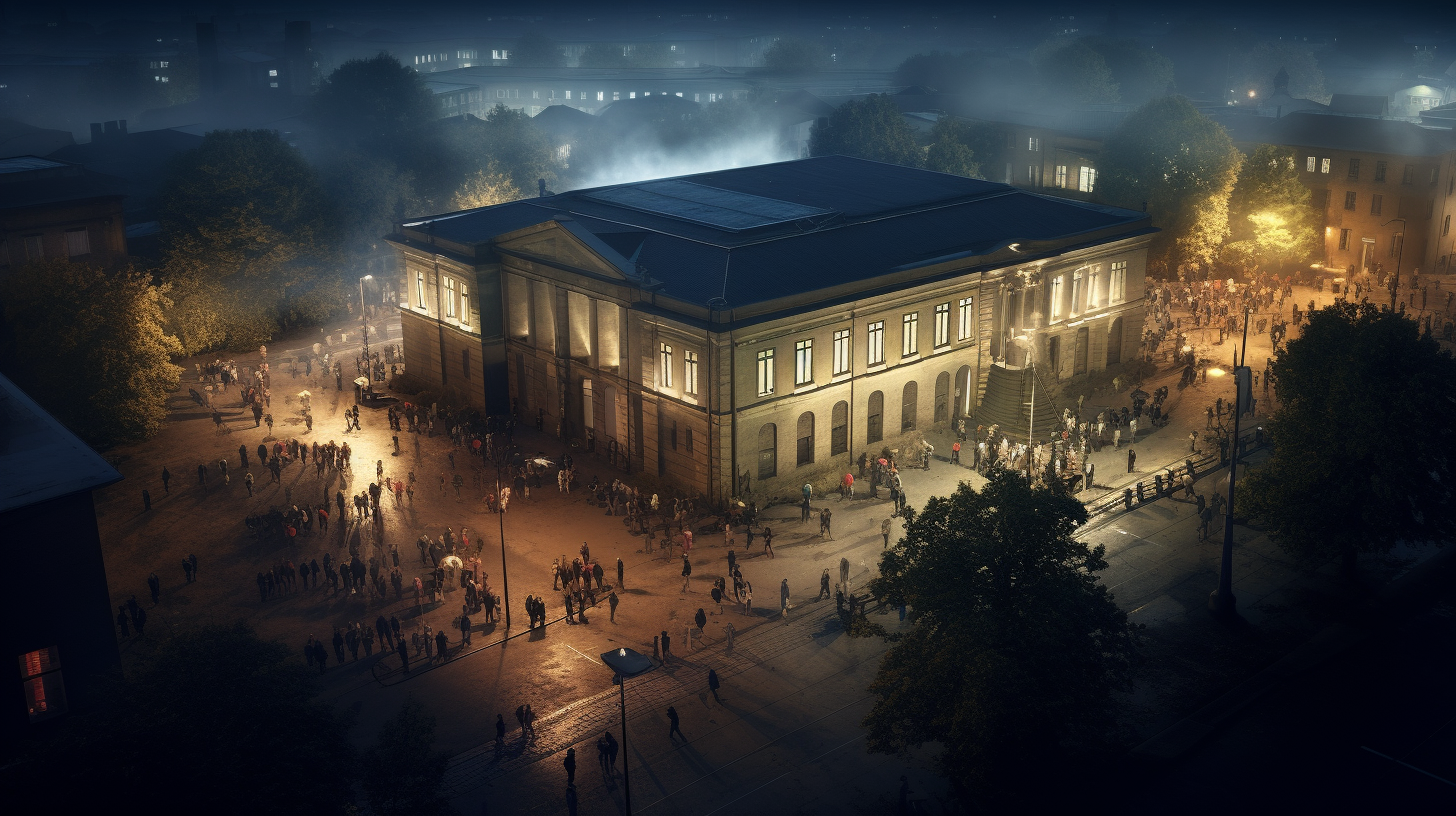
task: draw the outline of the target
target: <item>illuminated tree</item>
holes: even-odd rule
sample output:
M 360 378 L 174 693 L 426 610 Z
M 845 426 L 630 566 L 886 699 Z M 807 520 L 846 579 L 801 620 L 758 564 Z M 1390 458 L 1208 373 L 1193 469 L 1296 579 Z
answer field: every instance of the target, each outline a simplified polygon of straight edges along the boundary
M 809 151 L 814 156 L 839 154 L 910 166 L 923 165 L 924 152 L 916 142 L 914 131 L 903 119 L 898 108 L 888 95 L 872 94 L 862 100 L 852 100 L 840 106 L 821 124 L 816 124 L 811 131 Z
M 1444 542 L 1453 534 L 1453 464 L 1456 460 L 1456 361 L 1431 338 L 1422 336 L 1417 322 L 1367 303 L 1340 302 L 1310 313 L 1308 325 L 1276 354 L 1269 376 L 1279 399 L 1277 411 L 1262 422 L 1275 442 L 1269 459 L 1238 480 L 1237 507 L 1261 524 L 1284 550 L 1316 564 L 1338 558 L 1347 577 L 1355 574 L 1359 553 L 1386 553 L 1399 543 Z M 1422 431 L 1417 433 L 1399 419 L 1417 420 Z
M 776 71 L 791 73 L 812 72 L 828 68 L 831 63 L 828 51 L 819 42 L 795 37 L 783 37 L 774 41 L 765 52 L 764 59 L 766 68 Z
M 880 577 L 870 581 L 869 592 L 892 605 L 906 604 L 914 610 L 914 627 L 905 633 L 885 633 L 871 618 L 855 623 L 856 630 L 883 635 L 892 643 L 869 690 L 877 701 L 865 722 L 871 752 L 892 753 L 936 742 L 942 771 L 954 784 L 984 794 L 1002 792 L 1024 797 L 1026 780 L 1043 777 L 1068 746 L 1092 747 L 1104 740 L 1113 722 L 1114 692 L 1129 687 L 1137 656 L 1136 629 L 1095 574 L 1107 567 L 1103 546 L 1091 547 L 1073 537 L 1088 515 L 1082 504 L 1062 490 L 1030 487 L 1022 476 L 998 468 L 980 493 L 963 481 L 951 496 L 929 498 L 923 511 L 908 514 L 904 536 L 881 556 Z
M 1170 96 L 1152 100 L 1130 114 L 1107 140 L 1099 165 L 1098 194 L 1104 201 L 1121 207 L 1146 209 L 1161 232 L 1153 238 L 1149 259 L 1151 267 L 1165 275 L 1173 275 L 1181 263 L 1207 267 L 1215 259 L 1228 232 L 1228 204 L 1243 159 L 1222 127 L 1198 111 L 1184 96 Z
M 177 388 L 181 371 L 170 359 L 182 350 L 178 340 L 164 331 L 163 309 L 166 299 L 146 273 L 130 269 L 110 270 L 58 260 L 24 264 L 9 271 L 0 287 L 4 318 L 0 363 L 5 373 L 80 437 L 97 447 L 145 439 L 157 434 L 166 422 L 168 394 Z
M 1290 149 L 1260 144 L 1242 164 L 1230 201 L 1230 218 L 1231 238 L 1237 244 L 1248 244 L 1235 251 L 1251 253 L 1257 264 L 1274 266 L 1280 269 L 1305 259 L 1317 249 L 1321 222 L 1318 212 L 1310 206 L 1311 192 L 1300 180 L 1296 158 Z
M 509 177 L 499 171 L 493 162 L 489 168 L 478 171 L 467 179 L 465 183 L 456 193 L 450 203 L 450 210 L 461 210 L 489 206 L 517 200 L 524 197 Z

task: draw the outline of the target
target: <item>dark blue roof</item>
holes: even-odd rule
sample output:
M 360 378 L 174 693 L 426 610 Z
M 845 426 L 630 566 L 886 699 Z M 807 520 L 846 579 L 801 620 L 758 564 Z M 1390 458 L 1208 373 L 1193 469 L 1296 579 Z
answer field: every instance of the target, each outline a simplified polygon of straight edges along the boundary
M 1041 195 L 996 183 L 842 156 L 829 156 L 704 173 L 666 182 L 659 180 L 576 191 L 408 222 L 405 229 L 427 229 L 439 238 L 465 245 L 484 245 L 499 235 L 565 215 L 641 267 L 662 285 L 658 292 L 697 305 L 722 296 L 729 306 L 743 306 L 845 283 L 866 281 L 901 268 L 956 254 L 976 255 L 1014 243 L 1065 240 L 1086 233 L 1110 230 L 1114 237 L 1150 231 L 1146 214 Z M 679 208 L 666 197 L 641 194 L 673 190 L 692 199 Z

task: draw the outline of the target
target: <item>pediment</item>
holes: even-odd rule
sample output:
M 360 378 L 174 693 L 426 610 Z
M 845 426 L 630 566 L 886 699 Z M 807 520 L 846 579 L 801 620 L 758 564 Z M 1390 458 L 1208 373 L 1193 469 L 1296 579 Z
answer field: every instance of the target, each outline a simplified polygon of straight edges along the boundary
M 599 238 L 570 220 L 553 220 L 503 236 L 496 240 L 496 246 L 500 249 L 535 257 L 618 280 L 627 280 L 632 264 Z

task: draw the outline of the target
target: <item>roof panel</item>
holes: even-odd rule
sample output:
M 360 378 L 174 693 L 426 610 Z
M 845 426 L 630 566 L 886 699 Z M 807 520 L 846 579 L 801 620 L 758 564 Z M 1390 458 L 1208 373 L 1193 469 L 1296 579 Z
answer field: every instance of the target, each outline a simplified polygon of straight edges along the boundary
M 585 197 L 638 210 L 734 231 L 749 229 L 804 219 L 832 215 L 833 211 L 755 195 L 716 188 L 675 179 L 671 179 L 596 190 Z

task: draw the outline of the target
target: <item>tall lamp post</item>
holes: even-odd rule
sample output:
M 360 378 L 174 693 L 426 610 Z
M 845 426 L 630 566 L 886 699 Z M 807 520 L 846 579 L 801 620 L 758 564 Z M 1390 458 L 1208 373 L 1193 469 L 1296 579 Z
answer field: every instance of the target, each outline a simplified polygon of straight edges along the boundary
M 1382 225 L 1382 228 L 1398 221 L 1402 223 L 1402 230 L 1400 234 L 1400 243 L 1397 254 L 1397 264 L 1394 277 L 1391 282 L 1390 291 L 1391 296 L 1390 307 L 1393 312 L 1396 308 L 1396 301 L 1398 297 L 1398 293 L 1400 277 L 1401 263 L 1403 254 L 1404 232 L 1407 227 L 1406 219 L 1402 218 L 1394 218 Z
M 504 530 L 504 520 L 505 510 L 498 505 L 498 515 L 500 539 L 501 543 L 503 602 L 505 613 L 505 620 L 507 631 L 511 625 L 510 619 L 511 611 L 506 563 L 506 548 Z M 510 452 L 494 444 L 492 448 L 494 461 L 496 466 L 496 495 L 498 503 L 501 495 L 501 473 L 510 460 Z
M 1209 606 L 1211 612 L 1218 616 L 1232 618 L 1236 613 L 1236 604 L 1232 589 L 1232 569 L 1235 483 L 1237 462 L 1239 457 L 1239 442 L 1240 422 L 1244 407 L 1244 395 L 1246 387 L 1252 397 L 1252 384 L 1250 370 L 1246 363 L 1247 330 L 1250 310 L 1246 307 L 1244 311 L 1244 322 L 1239 364 L 1235 368 L 1234 425 L 1230 456 L 1228 499 L 1224 530 L 1220 574 L 1219 587 L 1210 595 Z
M 653 670 L 656 666 L 651 659 L 630 648 L 620 648 L 601 654 L 601 660 L 616 673 L 612 682 L 618 685 L 620 693 L 625 812 L 626 816 L 631 816 L 632 810 L 630 788 L 629 761 L 626 706 L 625 701 L 625 679 L 640 676 Z
M 372 274 L 368 274 L 359 278 L 360 305 L 361 307 L 361 326 L 364 355 L 367 366 L 371 364 L 368 362 L 369 356 L 367 317 L 365 311 L 364 282 L 373 279 Z M 372 364 L 369 372 L 369 378 L 372 382 Z

